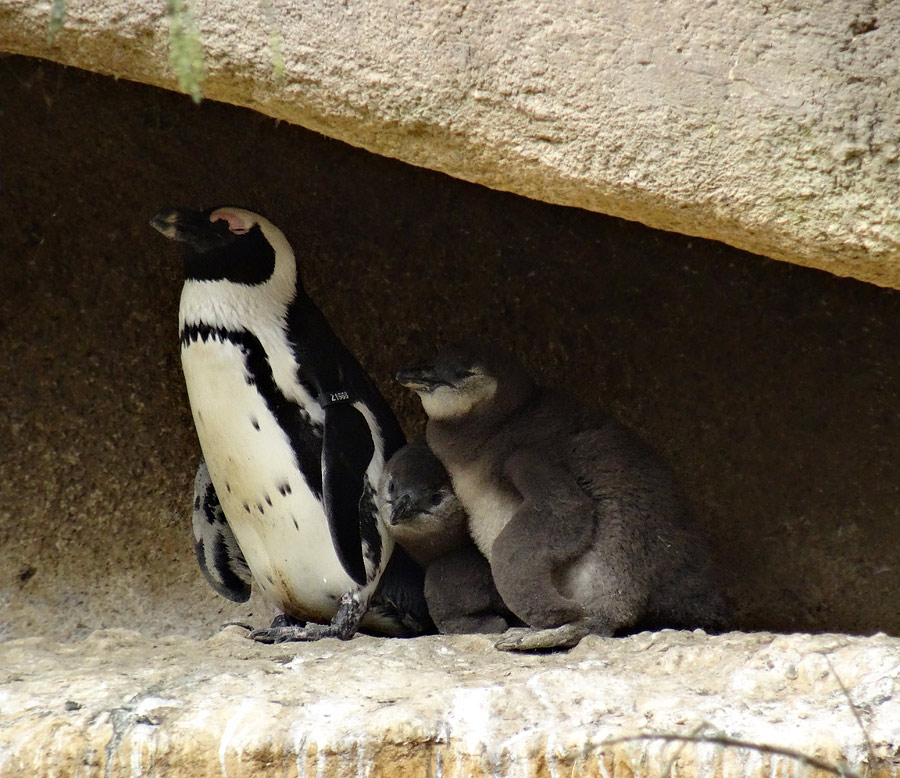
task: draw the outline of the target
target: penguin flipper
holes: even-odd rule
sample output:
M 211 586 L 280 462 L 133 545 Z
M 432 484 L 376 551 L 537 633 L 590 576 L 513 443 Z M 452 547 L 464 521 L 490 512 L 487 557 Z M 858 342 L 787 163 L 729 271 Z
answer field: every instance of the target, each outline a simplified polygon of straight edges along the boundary
M 512 453 L 504 464 L 503 472 L 523 498 L 523 504 L 517 518 L 525 525 L 533 515 L 554 516 L 554 521 L 545 520 L 546 526 L 542 534 L 542 550 L 552 565 L 564 563 L 582 554 L 593 540 L 595 524 L 594 506 L 589 496 L 568 470 L 542 451 L 523 448 Z
M 326 406 L 323 437 L 322 468 L 323 500 L 332 540 L 341 564 L 352 579 L 361 586 L 368 582 L 363 556 L 360 506 L 366 489 L 366 471 L 374 453 L 372 433 L 364 416 L 347 401 Z
M 201 459 L 195 478 L 192 522 L 197 560 L 205 578 L 217 593 L 233 602 L 245 602 L 250 598 L 252 577 L 248 565 L 224 514 L 204 460 Z
M 585 552 L 592 545 L 595 529 L 595 519 L 591 502 L 572 476 L 541 450 L 519 449 L 504 462 L 503 472 L 522 497 L 522 503 L 494 541 L 490 562 L 493 579 L 503 601 L 512 612 L 529 626 L 545 628 L 580 621 L 588 615 L 582 603 L 564 594 L 558 587 L 558 571 L 570 560 Z M 608 631 L 602 624 L 596 631 Z M 535 538 L 542 539 L 536 546 Z

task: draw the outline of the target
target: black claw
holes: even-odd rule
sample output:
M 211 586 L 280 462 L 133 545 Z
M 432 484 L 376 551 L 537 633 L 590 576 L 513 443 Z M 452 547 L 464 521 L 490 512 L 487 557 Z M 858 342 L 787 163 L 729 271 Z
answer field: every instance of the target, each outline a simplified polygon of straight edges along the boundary
M 288 626 L 301 627 L 305 626 L 307 622 L 304 620 L 295 618 L 284 613 L 281 613 L 274 618 L 270 626 L 272 629 L 285 627 Z M 270 582 L 274 583 L 270 578 Z

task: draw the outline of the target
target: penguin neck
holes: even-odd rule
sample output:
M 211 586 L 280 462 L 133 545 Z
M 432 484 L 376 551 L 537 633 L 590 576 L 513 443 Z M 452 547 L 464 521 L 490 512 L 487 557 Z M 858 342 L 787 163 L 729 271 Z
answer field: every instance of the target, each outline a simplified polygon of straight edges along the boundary
M 235 332 L 244 330 L 257 331 L 276 327 L 282 330 L 286 328 L 287 312 L 296 294 L 304 294 L 297 281 L 296 268 L 292 256 L 289 262 L 280 257 L 271 276 L 264 283 L 248 285 L 225 280 L 187 280 L 183 286 L 179 311 L 179 326 L 182 333 L 186 327 L 199 326 Z
M 497 393 L 491 400 L 459 417 L 441 419 L 429 418 L 426 430 L 426 441 L 449 471 L 453 464 L 475 461 L 480 455 L 483 445 L 496 434 L 505 422 L 534 400 L 541 390 L 530 379 L 512 382 L 500 382 Z

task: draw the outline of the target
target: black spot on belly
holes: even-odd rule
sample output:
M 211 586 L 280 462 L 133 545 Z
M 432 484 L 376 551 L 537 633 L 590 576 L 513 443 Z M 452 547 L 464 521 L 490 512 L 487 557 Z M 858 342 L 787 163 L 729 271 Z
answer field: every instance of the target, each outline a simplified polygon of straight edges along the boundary
M 188 325 L 183 328 L 181 336 L 183 346 L 200 337 L 205 338 L 214 337 L 232 343 L 242 351 L 245 365 L 245 380 L 248 385 L 255 387 L 275 422 L 288 437 L 297 465 L 305 482 L 316 499 L 321 500 L 323 491 L 322 472 L 323 425 L 311 421 L 309 414 L 302 405 L 286 397 L 276 383 L 267 354 L 261 342 L 247 330 L 230 330 L 202 325 Z M 309 387 L 310 394 L 315 397 L 316 393 Z
M 281 495 L 284 496 L 291 494 L 291 489 L 290 485 L 286 482 L 279 485 L 278 489 Z
M 262 514 L 266 513 L 265 512 L 263 507 L 261 503 L 257 503 L 256 507 L 258 511 Z
M 269 495 L 266 495 L 265 498 L 266 503 L 271 507 L 273 504 L 271 499 Z
M 299 526 L 297 521 L 296 518 L 292 517 L 292 519 L 295 529 L 299 531 Z
M 245 503 L 243 505 L 243 509 L 247 512 L 249 513 L 250 512 L 249 505 Z
M 266 578 L 270 584 L 274 585 L 274 580 L 271 575 L 267 574 L 266 577 Z
M 231 490 L 230 483 L 226 482 L 226 489 L 230 494 L 231 492 Z
M 196 511 L 200 509 L 202 503 L 201 498 L 199 495 L 195 498 L 194 503 L 194 510 Z
M 251 418 L 251 423 L 255 430 L 260 430 L 260 426 L 258 420 L 255 418 Z

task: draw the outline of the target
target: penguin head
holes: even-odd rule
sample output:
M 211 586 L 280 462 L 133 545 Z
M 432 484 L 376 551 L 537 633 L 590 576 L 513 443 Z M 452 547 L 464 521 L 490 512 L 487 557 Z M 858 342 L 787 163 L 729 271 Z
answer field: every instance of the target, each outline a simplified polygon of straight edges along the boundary
M 447 471 L 423 440 L 418 440 L 404 446 L 391 457 L 382 474 L 379 489 L 383 515 L 391 526 L 417 524 L 423 521 L 440 523 L 443 518 L 459 509 L 459 503 L 452 489 Z
M 247 286 L 263 285 L 278 276 L 295 277 L 296 272 L 292 250 L 283 233 L 269 221 L 260 215 L 240 208 L 222 207 L 199 211 L 167 207 L 156 213 L 149 223 L 161 234 L 184 245 L 184 270 L 186 279 L 194 281 L 224 281 Z M 286 278 L 292 283 L 294 278 Z
M 459 501 L 449 482 L 435 489 L 420 490 L 422 485 L 408 485 L 396 488 L 396 494 L 388 503 L 390 510 L 388 519 L 391 526 L 405 525 L 421 529 L 427 526 L 441 527 L 444 518 L 453 514 L 460 509 Z
M 520 363 L 509 353 L 501 349 L 485 345 L 465 343 L 452 346 L 441 351 L 431 363 L 401 370 L 397 375 L 398 382 L 418 393 L 428 418 L 439 420 L 457 420 L 494 411 L 500 403 L 505 404 L 516 399 L 523 388 L 531 387 L 531 382 Z

